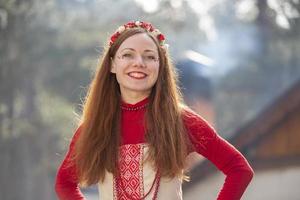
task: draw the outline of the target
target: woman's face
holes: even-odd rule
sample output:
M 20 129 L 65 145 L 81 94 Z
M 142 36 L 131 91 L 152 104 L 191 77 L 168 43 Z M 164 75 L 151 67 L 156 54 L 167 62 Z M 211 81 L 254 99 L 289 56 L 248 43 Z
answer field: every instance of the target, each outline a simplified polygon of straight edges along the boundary
M 157 80 L 159 69 L 159 55 L 157 47 L 153 40 L 145 33 L 140 33 L 132 36 L 126 39 L 120 46 L 115 55 L 113 59 L 112 65 L 111 72 L 116 74 L 116 78 L 119 84 L 122 97 L 136 97 L 139 99 L 146 97 L 150 94 L 152 88 Z

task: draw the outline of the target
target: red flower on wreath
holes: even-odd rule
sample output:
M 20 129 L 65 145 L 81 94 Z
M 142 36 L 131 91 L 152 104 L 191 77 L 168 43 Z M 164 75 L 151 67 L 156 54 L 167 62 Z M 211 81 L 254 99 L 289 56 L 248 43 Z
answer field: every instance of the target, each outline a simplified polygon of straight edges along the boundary
M 164 35 L 163 34 L 159 34 L 157 37 L 159 41 L 164 41 L 165 39 Z
M 129 22 L 124 26 L 127 27 L 132 28 L 136 26 L 135 22 Z

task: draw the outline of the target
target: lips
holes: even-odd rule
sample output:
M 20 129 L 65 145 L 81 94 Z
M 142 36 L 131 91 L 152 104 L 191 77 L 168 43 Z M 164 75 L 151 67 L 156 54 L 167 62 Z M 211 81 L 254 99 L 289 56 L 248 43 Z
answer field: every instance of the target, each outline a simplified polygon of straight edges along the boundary
M 133 72 L 129 72 L 128 75 L 129 76 L 132 78 L 138 79 L 142 79 L 146 77 L 148 75 L 142 72 L 133 71 L 135 72 Z

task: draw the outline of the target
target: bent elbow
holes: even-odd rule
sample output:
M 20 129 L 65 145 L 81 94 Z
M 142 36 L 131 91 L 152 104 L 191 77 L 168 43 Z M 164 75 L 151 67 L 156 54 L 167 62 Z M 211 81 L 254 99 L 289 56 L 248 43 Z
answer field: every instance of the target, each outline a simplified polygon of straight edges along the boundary
M 250 183 L 254 176 L 254 174 L 255 174 L 253 169 L 249 166 L 249 168 L 245 169 L 242 171 L 245 182 L 246 182 Z
M 250 181 L 252 180 L 255 174 L 253 168 L 252 170 L 251 166 L 248 172 Z

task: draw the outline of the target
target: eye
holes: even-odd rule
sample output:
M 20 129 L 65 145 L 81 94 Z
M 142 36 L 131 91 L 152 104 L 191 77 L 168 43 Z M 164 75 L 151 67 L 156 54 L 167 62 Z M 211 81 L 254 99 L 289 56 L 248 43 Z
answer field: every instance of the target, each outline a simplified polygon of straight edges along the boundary
M 128 53 L 126 53 L 122 55 L 122 58 L 131 58 L 132 56 L 132 54 Z
M 156 56 L 152 55 L 148 55 L 145 57 L 149 60 L 157 60 Z

